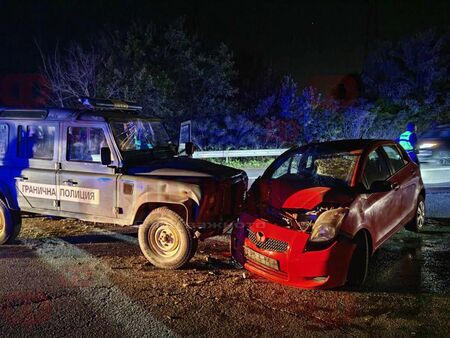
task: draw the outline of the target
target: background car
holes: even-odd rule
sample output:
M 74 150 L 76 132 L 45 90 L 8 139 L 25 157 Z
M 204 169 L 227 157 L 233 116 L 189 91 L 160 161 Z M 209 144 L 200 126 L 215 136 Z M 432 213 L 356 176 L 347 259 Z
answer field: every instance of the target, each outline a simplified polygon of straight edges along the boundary
M 419 137 L 418 144 L 419 153 L 418 154 L 419 161 L 422 163 L 434 163 L 444 165 L 450 165 L 450 123 L 445 125 L 441 125 L 434 128 L 426 131 Z
M 250 271 L 279 283 L 306 288 L 330 288 L 344 285 L 347 281 L 353 285 L 362 285 L 367 275 L 369 258 L 378 247 L 405 226 L 414 231 L 421 231 L 425 218 L 425 192 L 419 168 L 395 141 L 369 140 L 345 140 L 324 143 L 312 144 L 289 150 L 274 161 L 259 179 L 252 186 L 248 195 L 246 211 L 241 214 L 239 223 L 233 230 L 231 248 L 234 259 Z

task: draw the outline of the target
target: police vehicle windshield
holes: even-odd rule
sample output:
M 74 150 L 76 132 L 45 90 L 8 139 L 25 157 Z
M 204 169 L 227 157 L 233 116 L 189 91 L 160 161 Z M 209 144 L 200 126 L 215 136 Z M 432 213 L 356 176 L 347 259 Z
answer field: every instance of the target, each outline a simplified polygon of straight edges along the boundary
M 145 152 L 153 152 L 159 149 L 167 149 L 171 143 L 169 135 L 161 122 L 152 120 L 140 119 L 128 119 L 125 121 L 111 121 L 110 125 L 119 148 L 122 153 L 129 154 Z

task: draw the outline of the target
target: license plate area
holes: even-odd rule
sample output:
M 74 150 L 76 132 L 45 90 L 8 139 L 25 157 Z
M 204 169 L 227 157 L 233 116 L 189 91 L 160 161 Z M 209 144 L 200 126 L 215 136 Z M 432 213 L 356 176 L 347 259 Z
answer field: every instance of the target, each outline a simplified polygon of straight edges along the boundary
M 275 270 L 279 271 L 279 263 L 278 261 L 274 259 L 261 254 L 257 252 L 246 246 L 244 246 L 244 254 L 246 258 L 264 266 L 268 267 Z

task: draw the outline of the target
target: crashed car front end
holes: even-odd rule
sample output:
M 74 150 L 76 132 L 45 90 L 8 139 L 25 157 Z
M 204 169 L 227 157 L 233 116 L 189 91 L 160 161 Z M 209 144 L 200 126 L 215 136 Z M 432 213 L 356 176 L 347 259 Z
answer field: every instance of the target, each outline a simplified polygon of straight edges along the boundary
M 319 215 L 314 222 L 313 217 L 299 226 L 282 226 L 269 220 L 256 217 L 248 213 L 241 214 L 239 225 L 234 229 L 232 239 L 232 249 L 233 257 L 248 270 L 256 274 L 279 283 L 305 288 L 331 288 L 343 285 L 346 281 L 347 273 L 354 247 L 349 238 L 339 231 L 340 222 L 345 215 L 346 210 L 341 208 L 327 210 Z
M 304 288 L 334 288 L 345 284 L 349 267 L 355 247 L 350 234 L 346 233 L 345 229 L 352 229 L 357 213 L 353 208 L 356 194 L 352 186 L 353 179 L 360 153 L 350 153 L 312 147 L 280 157 L 252 187 L 249 193 L 245 212 L 241 214 L 239 225 L 234 228 L 232 239 L 232 252 L 234 259 L 248 270 L 258 275 L 279 283 Z

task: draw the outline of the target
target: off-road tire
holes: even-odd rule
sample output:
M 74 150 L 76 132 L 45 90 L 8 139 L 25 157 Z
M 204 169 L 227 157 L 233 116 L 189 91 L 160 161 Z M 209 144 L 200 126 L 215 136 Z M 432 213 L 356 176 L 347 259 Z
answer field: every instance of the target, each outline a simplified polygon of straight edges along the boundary
M 425 201 L 423 196 L 419 195 L 417 203 L 416 210 L 414 217 L 405 227 L 408 230 L 418 233 L 422 231 L 423 231 L 425 223 Z
M 370 257 L 368 237 L 367 233 L 363 231 L 353 240 L 356 246 L 352 256 L 347 277 L 347 284 L 352 287 L 361 287 L 364 283 L 367 277 Z
M 0 245 L 10 243 L 14 241 L 20 233 L 21 227 L 21 219 L 18 217 L 14 217 L 11 211 L 1 199 L 0 202 Z
M 171 210 L 165 207 L 161 207 L 154 210 L 148 215 L 139 229 L 138 237 L 141 250 L 150 263 L 159 268 L 166 269 L 177 269 L 183 266 L 194 256 L 196 247 L 196 240 L 193 235 L 193 233 L 178 214 Z

